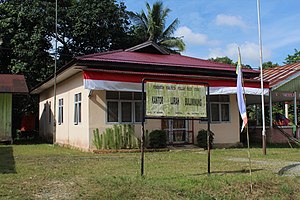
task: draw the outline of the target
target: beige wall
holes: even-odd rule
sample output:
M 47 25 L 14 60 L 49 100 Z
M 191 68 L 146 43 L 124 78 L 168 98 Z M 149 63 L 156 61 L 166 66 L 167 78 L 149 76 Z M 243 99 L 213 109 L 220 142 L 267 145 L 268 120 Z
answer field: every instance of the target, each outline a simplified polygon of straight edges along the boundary
M 103 133 L 105 129 L 112 126 L 112 124 L 111 123 L 107 123 L 106 114 L 107 107 L 106 104 L 106 91 L 100 90 L 102 91 L 97 90 L 99 91 L 93 91 L 92 94 L 89 99 L 89 126 L 90 144 L 90 148 L 93 148 L 93 131 L 97 128 L 99 129 L 99 133 Z M 146 120 L 145 127 L 145 131 L 147 130 L 149 131 L 157 129 L 161 129 L 161 121 L 159 120 Z M 139 123 L 140 124 L 135 124 L 135 135 L 140 138 L 141 132 L 141 124 Z
M 226 123 L 217 123 L 219 124 L 213 123 L 211 125 L 211 130 L 215 133 L 214 143 L 219 144 L 232 144 L 240 142 L 239 126 L 239 119 L 240 121 L 237 105 L 236 99 L 236 95 L 230 95 L 230 122 Z M 106 123 L 106 91 L 93 91 L 93 92 L 89 100 L 89 110 L 90 110 L 89 114 L 90 122 L 89 126 L 90 144 L 90 148 L 93 148 L 93 142 L 92 144 L 93 136 L 93 131 L 98 127 L 100 134 L 107 128 L 113 125 Z M 145 130 L 151 131 L 157 129 L 161 129 L 161 120 L 156 120 L 150 119 L 146 121 L 145 126 Z M 196 119 L 193 124 L 191 121 L 189 125 L 194 124 L 193 128 L 194 134 L 194 141 L 195 143 L 198 131 L 202 129 L 207 129 L 207 123 L 200 123 Z M 135 133 L 138 138 L 141 134 L 141 124 L 135 124 Z
M 84 89 L 83 84 L 82 73 L 78 73 L 78 74 L 69 79 L 62 82 L 57 85 L 56 110 L 56 118 L 58 118 L 58 101 L 62 98 L 64 103 L 63 108 L 63 123 L 59 125 L 57 122 L 56 137 L 56 143 L 69 145 L 80 148 L 85 149 L 89 149 L 89 140 L 88 129 L 89 119 L 88 98 L 89 90 Z M 40 136 L 51 137 L 53 133 L 53 116 L 50 125 L 48 122 L 48 113 L 43 113 L 44 104 L 51 101 L 51 110 L 53 114 L 54 105 L 53 101 L 53 88 L 43 91 L 40 95 Z M 81 93 L 82 97 L 81 106 L 81 122 L 77 125 L 74 124 L 74 97 L 76 93 Z
M 112 126 L 112 124 L 108 124 L 106 118 L 106 91 L 93 91 L 89 97 L 89 90 L 83 88 L 83 82 L 82 73 L 78 73 L 78 74 L 64 81 L 57 85 L 57 95 L 56 114 L 58 119 L 58 102 L 62 97 L 64 102 L 63 110 L 64 114 L 63 118 L 63 122 L 60 126 L 57 122 L 57 130 L 56 143 L 64 144 L 85 149 L 89 149 L 94 148 L 93 143 L 93 131 L 98 127 L 100 134 L 107 128 Z M 236 95 L 230 95 L 230 123 L 211 124 L 211 129 L 215 134 L 214 143 L 235 143 L 240 142 L 239 127 L 239 120 L 240 122 L 236 99 Z M 53 110 L 54 106 L 53 99 L 53 88 L 41 92 L 40 97 L 40 135 L 51 139 L 53 132 Z M 74 95 L 81 92 L 82 96 L 82 122 L 78 125 L 74 125 Z M 145 126 L 145 130 L 151 131 L 157 129 L 161 129 L 161 120 L 155 120 L 146 120 Z M 207 129 L 207 123 L 200 123 L 196 120 L 193 122 L 194 140 L 196 143 L 197 132 L 202 129 Z M 48 105 L 51 101 L 51 116 L 52 118 L 50 124 L 49 121 L 48 108 L 46 108 L 46 112 L 43 112 L 44 108 L 44 104 Z M 140 137 L 141 131 L 141 124 L 135 124 L 135 133 L 137 137 Z
M 240 133 L 239 135 L 240 129 L 240 120 L 239 113 L 237 105 L 236 95 L 230 95 L 230 121 L 227 123 L 212 123 L 211 125 L 211 129 L 214 134 L 215 134 L 214 139 L 214 143 L 217 144 L 233 144 L 239 142 L 240 142 Z M 197 133 L 199 130 L 203 129 L 207 130 L 207 123 L 200 123 L 197 121 L 195 121 L 194 126 L 194 134 L 195 140 L 193 141 L 196 141 Z

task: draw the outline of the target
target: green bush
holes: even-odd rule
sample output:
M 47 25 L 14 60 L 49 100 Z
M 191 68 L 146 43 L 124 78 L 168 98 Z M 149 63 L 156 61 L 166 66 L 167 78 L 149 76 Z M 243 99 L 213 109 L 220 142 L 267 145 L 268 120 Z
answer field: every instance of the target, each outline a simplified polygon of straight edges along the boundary
M 208 131 L 203 129 L 199 131 L 198 132 L 197 139 L 197 143 L 199 147 L 206 149 L 207 149 L 207 135 Z M 213 146 L 214 135 L 213 132 L 210 131 L 211 135 L 210 133 L 210 148 L 214 147 Z
M 167 136 L 165 131 L 163 130 L 155 130 L 151 132 L 150 131 L 149 138 L 149 146 L 152 148 L 165 148 L 167 145 Z

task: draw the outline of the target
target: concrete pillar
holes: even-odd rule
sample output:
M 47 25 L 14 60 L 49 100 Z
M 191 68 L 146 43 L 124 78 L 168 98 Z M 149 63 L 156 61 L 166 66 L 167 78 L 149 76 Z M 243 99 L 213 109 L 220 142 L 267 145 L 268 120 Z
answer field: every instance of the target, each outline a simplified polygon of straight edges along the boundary
M 269 125 L 271 129 L 272 127 L 272 120 L 273 122 L 272 115 L 272 107 L 273 109 L 272 104 L 272 93 L 270 89 L 269 92 L 269 113 L 270 125 Z
M 286 101 L 285 103 L 285 117 L 288 118 L 288 107 L 289 105 Z
M 297 120 L 298 122 L 297 117 L 297 92 L 294 92 L 294 124 L 297 125 Z

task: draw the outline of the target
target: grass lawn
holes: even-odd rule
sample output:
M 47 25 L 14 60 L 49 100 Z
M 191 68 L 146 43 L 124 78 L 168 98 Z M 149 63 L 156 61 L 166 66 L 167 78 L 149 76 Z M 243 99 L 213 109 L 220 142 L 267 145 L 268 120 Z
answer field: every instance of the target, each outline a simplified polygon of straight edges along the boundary
M 211 175 L 207 176 L 207 153 L 201 149 L 185 150 L 176 150 L 167 152 L 145 153 L 145 178 L 140 178 L 140 153 L 125 153 L 95 154 L 88 152 L 83 152 L 46 144 L 37 145 L 0 145 L 0 199 L 273 199 L 300 199 L 300 176 L 278 176 L 277 172 L 283 167 L 292 163 L 300 162 L 300 149 L 280 148 L 269 148 L 265 157 L 260 148 L 251 148 L 253 175 L 253 192 L 250 194 L 250 181 L 248 169 L 247 149 L 220 149 L 212 150 L 211 160 Z

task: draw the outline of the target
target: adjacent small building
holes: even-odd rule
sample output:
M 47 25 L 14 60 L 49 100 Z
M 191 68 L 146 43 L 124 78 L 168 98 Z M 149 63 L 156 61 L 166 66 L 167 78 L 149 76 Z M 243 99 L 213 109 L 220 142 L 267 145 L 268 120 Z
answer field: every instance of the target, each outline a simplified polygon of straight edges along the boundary
M 28 93 L 28 90 L 25 79 L 23 75 L 9 74 L 0 74 L 0 142 L 11 142 L 11 144 L 13 140 L 12 133 L 12 104 L 13 94 L 24 94 Z
M 58 71 L 57 76 L 56 107 L 54 108 L 54 94 L 53 88 L 54 78 L 50 77 L 31 91 L 32 94 L 39 94 L 39 130 L 40 136 L 47 138 L 57 143 L 85 149 L 93 149 L 93 130 L 99 129 L 100 133 L 115 124 L 135 124 L 135 136 L 140 137 L 142 114 L 142 79 L 150 78 L 174 80 L 207 82 L 210 86 L 211 112 L 211 129 L 215 134 L 214 143 L 223 145 L 240 143 L 240 119 L 236 97 L 236 79 L 235 66 L 169 53 L 152 42 L 147 42 L 129 49 L 93 54 L 77 57 Z M 168 144 L 195 143 L 198 130 L 207 129 L 207 122 L 198 120 L 188 120 L 181 118 L 175 119 L 146 119 L 145 129 L 149 131 L 160 129 L 168 131 Z M 250 96 L 257 97 L 261 94 L 260 81 L 252 79 L 259 76 L 259 71 L 248 69 L 243 69 L 244 77 L 245 93 Z M 268 83 L 265 83 L 264 93 L 268 93 Z M 56 121 L 56 134 L 53 135 L 54 120 Z M 54 119 L 54 110 L 57 115 Z
M 291 141 L 287 136 L 294 138 L 299 140 L 300 136 L 300 129 L 298 125 L 299 118 L 300 114 L 298 109 L 300 96 L 300 62 L 294 63 L 267 69 L 263 70 L 263 75 L 264 81 L 269 82 L 269 94 L 267 98 L 265 98 L 266 115 L 266 134 L 268 143 L 287 143 Z M 262 129 L 260 117 L 256 117 L 256 120 L 249 124 L 250 130 L 251 141 L 256 142 L 260 142 Z M 289 123 L 279 125 L 275 116 L 280 113 L 276 113 L 273 109 L 273 104 L 281 102 L 283 106 L 280 111 L 286 118 L 293 117 L 289 119 Z M 289 113 L 289 107 L 293 108 L 291 113 Z M 259 80 L 260 76 L 253 79 Z M 256 107 L 261 107 L 260 105 Z M 256 103 L 260 103 L 259 101 Z

